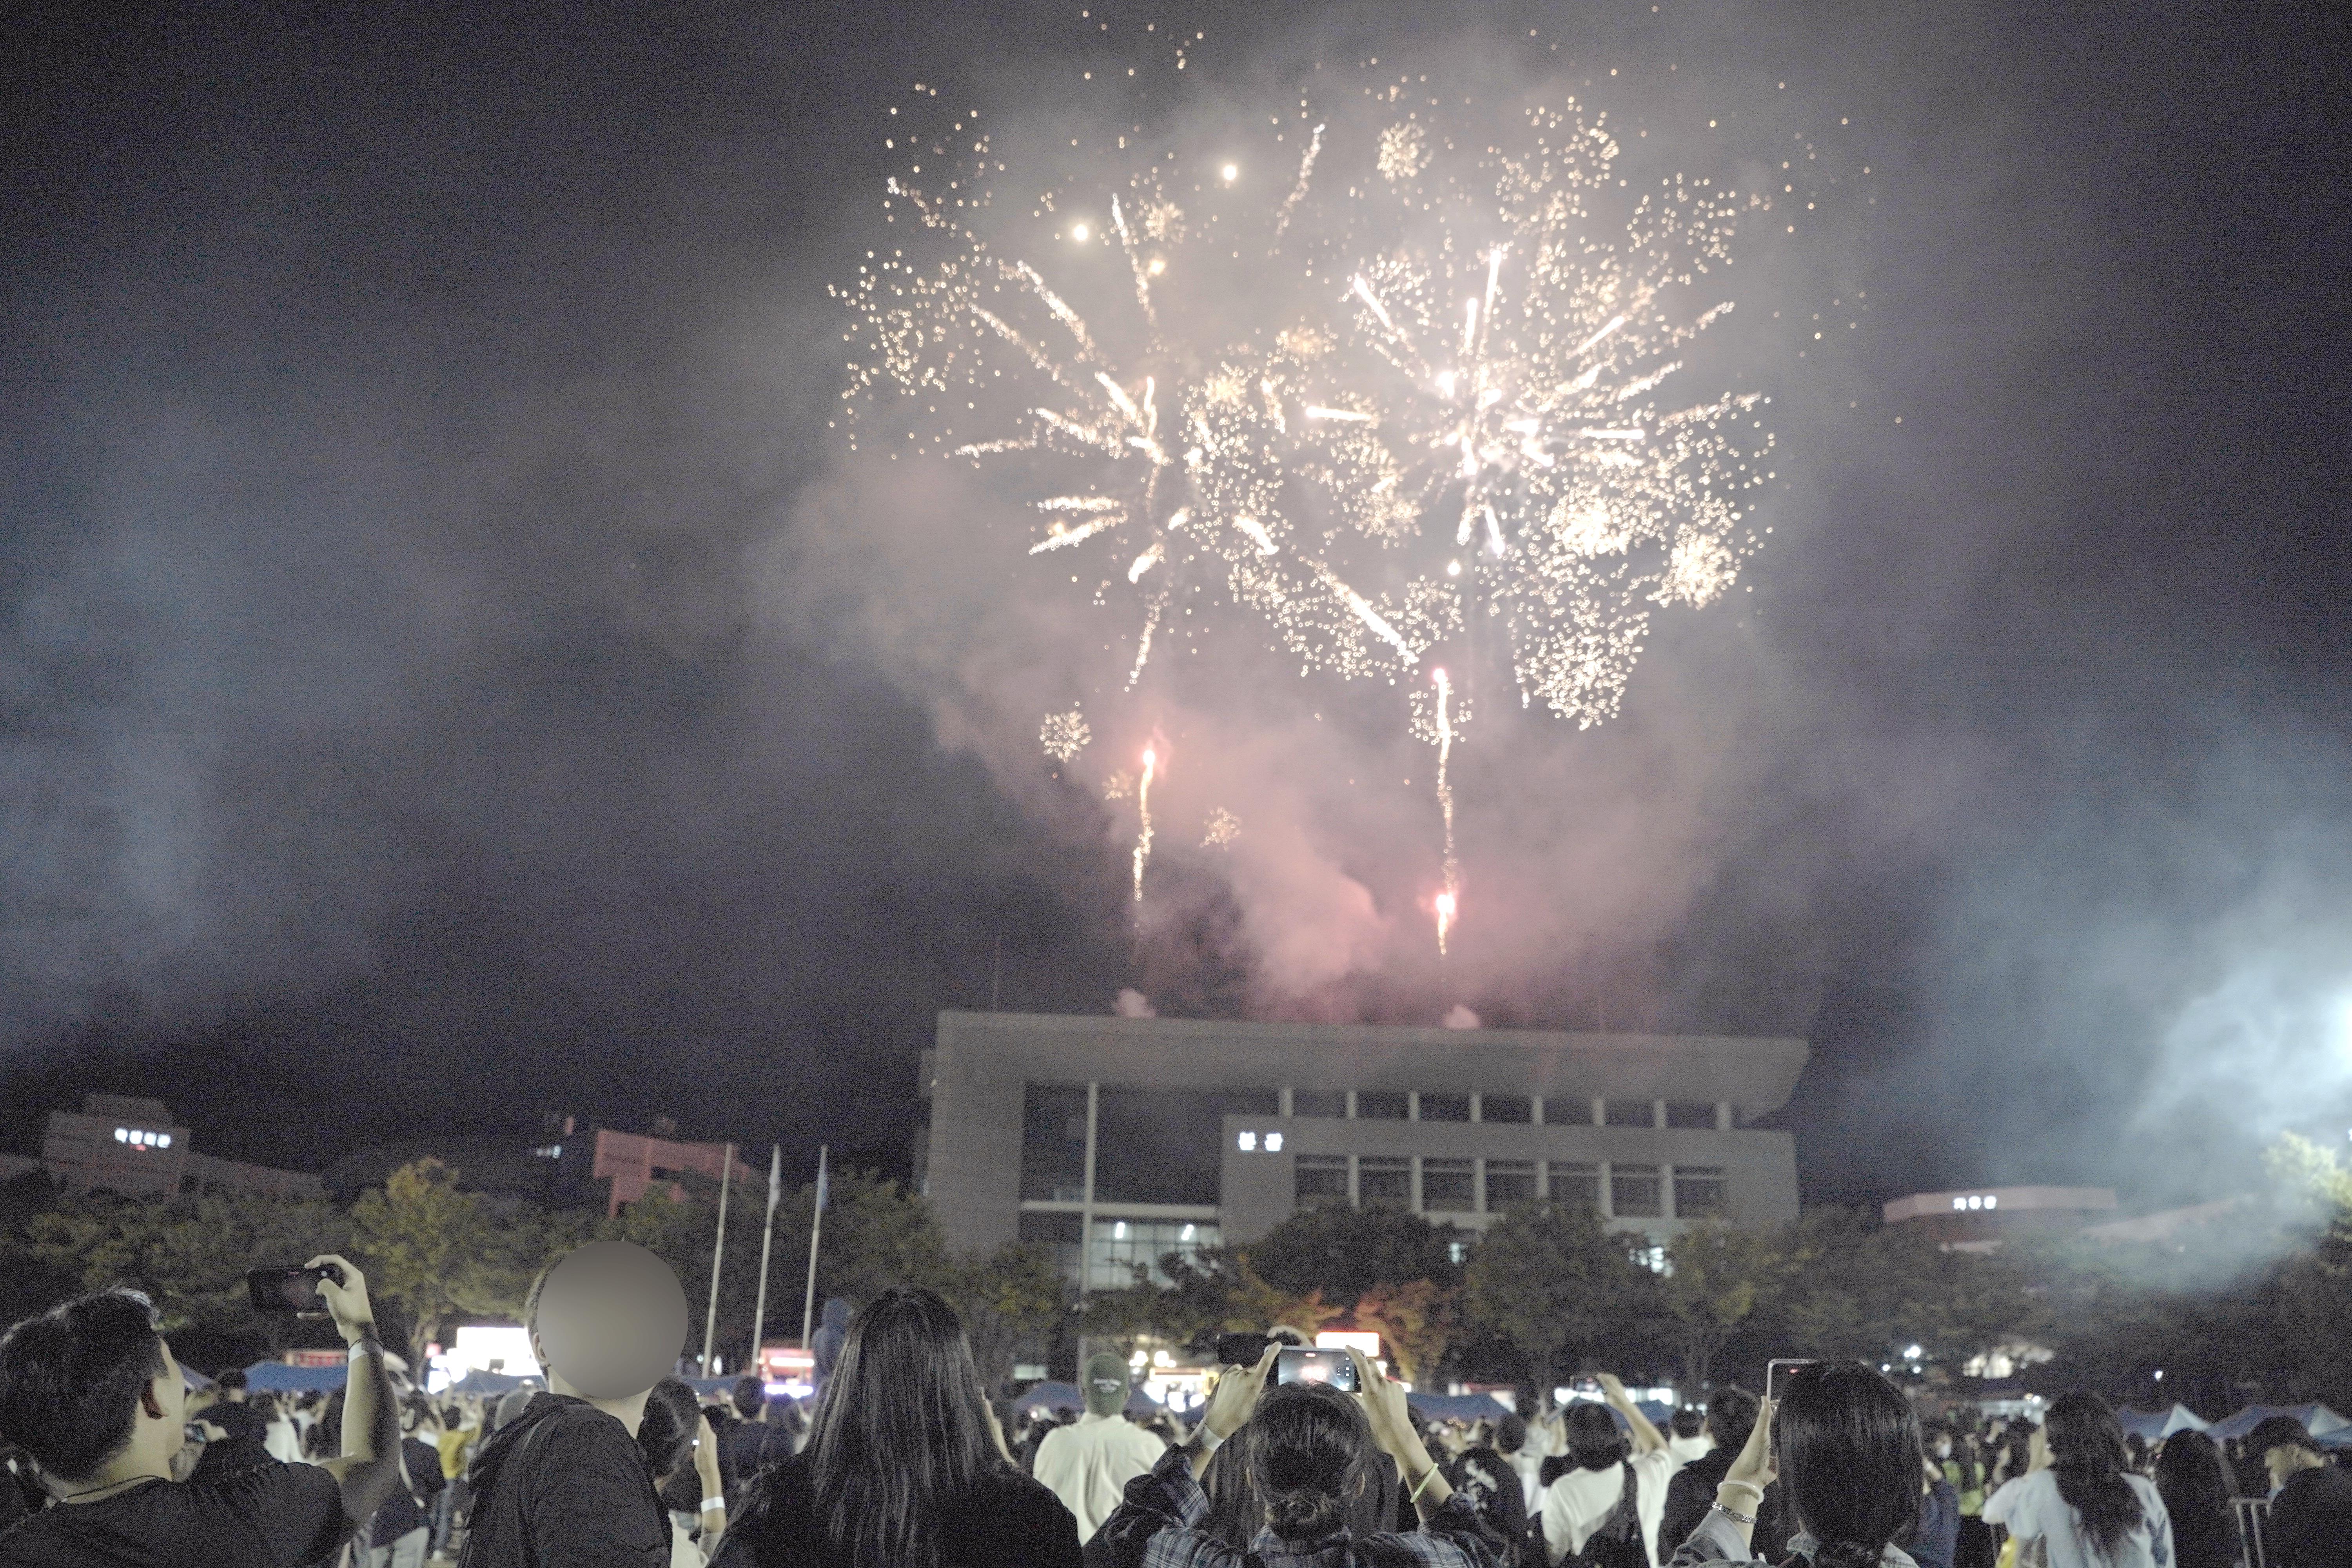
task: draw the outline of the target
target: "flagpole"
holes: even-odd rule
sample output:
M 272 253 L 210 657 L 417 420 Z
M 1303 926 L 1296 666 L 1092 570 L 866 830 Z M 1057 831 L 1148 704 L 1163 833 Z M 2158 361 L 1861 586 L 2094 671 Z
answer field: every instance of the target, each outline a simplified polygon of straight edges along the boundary
M 810 1349 L 819 1239 L 827 1189 L 826 1168 L 828 1146 L 821 1145 L 820 1164 L 816 1185 L 804 1301 L 801 1349 Z
M 717 1234 L 714 1245 L 711 1284 L 706 1322 L 706 1333 L 700 1361 L 700 1376 L 709 1377 L 719 1292 L 729 1193 L 731 1185 L 731 1173 L 735 1159 L 735 1145 L 730 1142 L 724 1145 L 721 1200 L 719 1211 Z
M 780 1194 L 780 1145 L 772 1145 L 772 1161 L 751 1346 L 751 1355 L 755 1369 L 764 1381 L 765 1370 L 761 1358 L 765 1297 L 768 1283 L 770 1254 L 772 1242 L 772 1223 Z

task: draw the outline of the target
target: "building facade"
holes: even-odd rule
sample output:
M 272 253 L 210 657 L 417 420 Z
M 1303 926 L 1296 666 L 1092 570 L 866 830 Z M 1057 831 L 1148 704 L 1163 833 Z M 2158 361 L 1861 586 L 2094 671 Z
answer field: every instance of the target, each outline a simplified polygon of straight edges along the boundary
M 80 1111 L 52 1111 L 47 1118 L 38 1165 L 70 1193 L 106 1191 L 131 1196 L 170 1196 L 184 1192 L 219 1190 L 283 1197 L 324 1196 L 325 1184 L 314 1174 L 249 1164 L 195 1152 L 191 1130 L 179 1122 L 163 1102 L 150 1099 L 88 1093 Z
M 1066 1275 L 1087 1289 L 1122 1288 L 1166 1254 L 1255 1240 L 1297 1209 L 1324 1205 L 1397 1208 L 1476 1231 L 1510 1205 L 1538 1197 L 1591 1205 L 1612 1224 L 1664 1241 L 1700 1216 L 1759 1226 L 1795 1217 L 1798 1202 L 1792 1137 L 1752 1123 L 1786 1102 L 1808 1055 L 1802 1040 L 1555 1033 L 944 1012 L 934 1049 L 923 1055 L 922 1090 L 930 1109 L 918 1176 L 953 1248 L 985 1249 L 1016 1238 L 1051 1245 Z
M 2008 1237 L 2021 1235 L 2072 1233 L 2116 1217 L 2119 1202 L 2113 1189 L 2021 1186 L 1984 1188 L 1912 1194 L 1884 1205 L 1885 1223 L 1919 1226 L 1948 1249 L 1990 1251 Z

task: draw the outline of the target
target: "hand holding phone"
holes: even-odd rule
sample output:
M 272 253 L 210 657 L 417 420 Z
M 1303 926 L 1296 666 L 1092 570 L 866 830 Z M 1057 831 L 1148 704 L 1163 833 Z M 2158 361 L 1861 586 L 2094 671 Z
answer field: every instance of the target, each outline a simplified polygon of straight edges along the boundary
M 246 1271 L 250 1304 L 255 1311 L 267 1314 L 292 1314 L 299 1318 L 317 1319 L 327 1317 L 327 1306 L 319 1289 L 325 1269 L 298 1267 L 256 1268 Z
M 1801 1369 L 1820 1363 L 1817 1358 L 1772 1359 L 1768 1364 L 1765 1398 L 1768 1404 L 1776 1405 L 1784 1398 L 1788 1378 Z

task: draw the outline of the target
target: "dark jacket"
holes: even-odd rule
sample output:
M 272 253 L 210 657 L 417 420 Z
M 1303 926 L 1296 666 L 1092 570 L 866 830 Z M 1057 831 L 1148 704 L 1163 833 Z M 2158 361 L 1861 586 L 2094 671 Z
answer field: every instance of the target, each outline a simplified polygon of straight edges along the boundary
M 1918 1568 L 1955 1568 L 1959 1516 L 1957 1491 L 1948 1480 L 1938 1478 L 1922 1499 L 1920 1511 L 1912 1529 L 1895 1542 L 1913 1558 Z
M 783 1427 L 761 1421 L 740 1421 L 730 1427 L 719 1438 L 720 1470 L 730 1510 L 740 1503 L 741 1489 L 767 1464 L 789 1458 L 793 1452 L 793 1437 Z
M 1738 1455 L 1732 1448 L 1720 1445 L 1685 1465 L 1670 1479 L 1656 1547 L 1657 1561 L 1665 1563 L 1700 1523 L 1716 1500 L 1717 1490 Z M 1786 1555 L 1789 1532 L 1782 1516 L 1782 1490 L 1777 1481 L 1769 1486 L 1759 1508 L 1751 1542 L 1755 1555 L 1768 1562 L 1778 1563 Z
M 820 1326 L 812 1341 L 814 1392 L 820 1396 L 828 1383 L 845 1341 L 848 1325 L 854 1314 L 851 1302 L 846 1298 L 832 1298 L 825 1302 Z
M 2294 1473 L 2273 1500 L 2264 1529 L 2267 1564 L 2272 1568 L 2352 1568 L 2352 1477 L 2332 1464 Z
M 1048 1488 L 1008 1469 L 984 1478 L 977 1490 L 940 1521 L 940 1533 L 955 1568 L 1078 1568 L 1080 1554 L 1075 1519 Z M 824 1563 L 814 1516 L 810 1458 L 805 1452 L 766 1468 L 750 1481 L 740 1510 L 731 1514 L 710 1568 L 819 1568 Z
M 388 1546 L 414 1530 L 426 1526 L 431 1500 L 446 1487 L 436 1447 L 412 1435 L 404 1437 L 401 1444 L 404 1482 L 378 1510 L 368 1523 L 369 1540 L 373 1546 Z
M 541 1393 L 478 1448 L 466 1477 L 474 1500 L 470 1529 L 461 1560 L 463 1568 L 668 1568 L 670 1526 L 638 1445 L 621 1422 L 581 1398 Z

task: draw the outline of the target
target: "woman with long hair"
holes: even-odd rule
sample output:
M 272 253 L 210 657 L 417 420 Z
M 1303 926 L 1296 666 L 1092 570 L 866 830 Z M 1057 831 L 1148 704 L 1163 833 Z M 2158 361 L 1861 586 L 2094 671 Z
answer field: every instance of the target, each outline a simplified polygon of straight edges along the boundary
M 659 1379 L 649 1392 L 636 1437 L 657 1493 L 671 1520 L 672 1568 L 701 1568 L 726 1526 L 726 1513 L 718 1438 L 691 1386 L 677 1376 Z
M 2005 1526 L 2021 1543 L 2043 1542 L 2050 1568 L 2170 1568 L 2174 1548 L 2168 1513 L 2154 1482 L 2128 1470 L 2125 1436 L 2109 1406 L 2096 1395 L 2078 1389 L 2053 1401 L 2042 1431 L 2033 1438 L 2028 1473 L 2003 1485 L 1984 1508 L 1987 1522 Z
M 1673 1568 L 1749 1562 L 1757 1504 L 1776 1476 L 1794 1527 L 1791 1562 L 1825 1568 L 1917 1568 L 1896 1541 L 1913 1529 L 1922 1499 L 1922 1447 L 1919 1423 L 1907 1397 L 1875 1370 L 1858 1363 L 1820 1362 L 1791 1373 L 1778 1406 L 1769 1402 L 1717 1491 L 1716 1503 L 1671 1557 Z
M 2243 1543 L 2233 1504 L 2233 1493 L 2221 1453 L 2204 1433 L 2186 1429 L 2165 1438 L 2156 1461 L 2154 1481 L 2170 1520 L 2177 1568 L 2240 1568 L 2244 1557 Z
M 713 1561 L 716 1568 L 1077 1568 L 1081 1555 L 1074 1518 L 1049 1490 L 1020 1472 L 999 1450 L 985 1391 L 958 1314 L 934 1291 L 894 1286 L 856 1313 L 846 1328 L 803 1451 L 764 1467 L 751 1482 Z
M 1381 1568 L 1409 1563 L 1416 1568 L 1498 1568 L 1502 1544 L 1484 1527 L 1467 1494 L 1455 1494 L 1407 1415 L 1403 1387 L 1376 1374 L 1358 1352 L 1349 1351 L 1360 1392 L 1349 1394 L 1318 1381 L 1269 1385 L 1280 1346 L 1276 1345 L 1254 1366 L 1223 1368 L 1190 1440 L 1129 1485 L 1125 1501 L 1091 1544 L 1116 1568 L 1177 1563 L 1187 1568 L 1238 1568 L 1269 1560 L 1312 1562 L 1319 1568 Z M 1358 1534 L 1349 1517 L 1382 1466 L 1396 1465 L 1421 1527 L 1408 1533 Z M 1199 1482 L 1213 1456 L 1244 1482 L 1257 1510 L 1246 1544 L 1235 1544 L 1217 1529 Z

